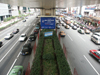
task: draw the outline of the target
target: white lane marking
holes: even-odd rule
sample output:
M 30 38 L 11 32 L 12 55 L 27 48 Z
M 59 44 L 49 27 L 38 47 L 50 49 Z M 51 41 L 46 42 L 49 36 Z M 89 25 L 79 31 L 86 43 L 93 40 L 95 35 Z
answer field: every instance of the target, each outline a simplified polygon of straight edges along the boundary
M 19 57 L 20 53 L 19 51 L 19 55 L 18 53 L 17 58 Z
M 11 48 L 2 58 L 1 60 L 0 58 L 0 62 L 3 60 L 12 49 L 16 44 L 18 41 L 11 47 Z
M 10 72 L 17 60 L 16 58 L 9 70 L 7 74 L 8 75 L 9 75 Z
M 29 28 L 24 32 L 26 33 L 27 32 Z
M 71 40 L 72 41 L 73 41 L 71 37 L 67 34 L 68 36 Z
M 100 75 L 90 62 L 86 57 L 87 56 L 83 55 L 90 65 L 94 70 L 97 74 L 98 75 Z
M 85 41 L 82 37 L 78 35 L 83 41 Z
M 27 37 L 27 40 L 24 45 L 27 43 L 28 39 Z M 31 33 L 31 35 L 33 31 L 32 29 Z
M 10 40 L 8 41 L 4 44 L 3 45 L 0 49 L 2 49 L 4 46 L 5 45 L 8 43 L 9 43 Z

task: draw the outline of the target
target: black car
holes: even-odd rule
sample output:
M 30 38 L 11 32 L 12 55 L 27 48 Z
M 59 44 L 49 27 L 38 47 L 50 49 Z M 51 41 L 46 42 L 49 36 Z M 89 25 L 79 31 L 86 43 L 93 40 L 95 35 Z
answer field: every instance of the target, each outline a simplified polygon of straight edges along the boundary
M 34 41 L 36 38 L 35 34 L 32 34 L 30 35 L 28 40 L 30 41 Z
M 77 27 L 75 26 L 73 26 L 72 29 L 77 30 Z
M 23 22 L 26 22 L 26 20 L 23 20 Z
M 2 41 L 0 41 L 0 48 L 3 44 Z
M 31 54 L 32 48 L 31 47 L 31 43 L 28 43 L 24 45 L 21 51 L 21 53 L 23 56 L 26 55 Z
M 13 34 L 15 34 L 19 32 L 19 29 L 17 29 L 13 31 Z

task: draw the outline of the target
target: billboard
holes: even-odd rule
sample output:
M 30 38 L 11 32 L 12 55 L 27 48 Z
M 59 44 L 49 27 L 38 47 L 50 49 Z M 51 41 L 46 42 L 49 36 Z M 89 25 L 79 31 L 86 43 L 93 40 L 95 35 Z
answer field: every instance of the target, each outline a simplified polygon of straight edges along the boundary
M 55 23 L 56 25 L 55 18 L 55 17 L 41 17 L 41 29 L 55 29 Z
M 85 10 L 93 10 L 97 7 L 86 7 Z
M 44 35 L 45 37 L 52 36 L 53 35 L 53 31 L 49 32 L 45 32 Z

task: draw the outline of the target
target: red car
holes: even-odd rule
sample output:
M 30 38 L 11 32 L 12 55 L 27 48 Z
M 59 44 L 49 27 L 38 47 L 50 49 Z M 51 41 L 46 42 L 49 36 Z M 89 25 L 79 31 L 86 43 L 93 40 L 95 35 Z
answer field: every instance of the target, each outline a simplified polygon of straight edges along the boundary
M 37 29 L 35 29 L 34 32 L 36 34 L 38 34 L 39 30 Z
M 90 50 L 90 55 L 94 56 L 98 61 L 99 63 L 100 61 L 100 51 L 96 50 Z

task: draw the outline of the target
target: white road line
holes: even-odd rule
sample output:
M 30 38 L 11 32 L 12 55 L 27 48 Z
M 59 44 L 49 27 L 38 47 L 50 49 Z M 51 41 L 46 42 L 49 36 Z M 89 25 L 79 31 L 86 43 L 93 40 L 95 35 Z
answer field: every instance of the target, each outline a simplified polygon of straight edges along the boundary
M 19 51 L 19 55 L 18 53 L 17 58 L 19 57 L 20 53 Z
M 0 58 L 0 62 L 3 60 L 12 49 L 16 44 L 18 41 L 11 47 L 11 48 L 2 58 L 1 60 Z
M 10 41 L 11 40 L 8 41 L 4 44 L 3 45 L 0 49 L 2 49 L 4 46 L 5 45 Z
M 27 32 L 29 28 L 24 32 L 26 33 Z
M 83 41 L 85 41 L 82 37 L 78 35 Z
M 10 72 L 17 60 L 16 58 L 9 70 L 7 74 L 8 75 L 9 75 Z
M 90 62 L 86 57 L 87 56 L 83 55 L 90 65 L 94 70 L 97 74 L 98 75 L 100 75 Z
M 72 41 L 73 41 L 71 37 L 67 34 L 68 36 L 71 40 Z

